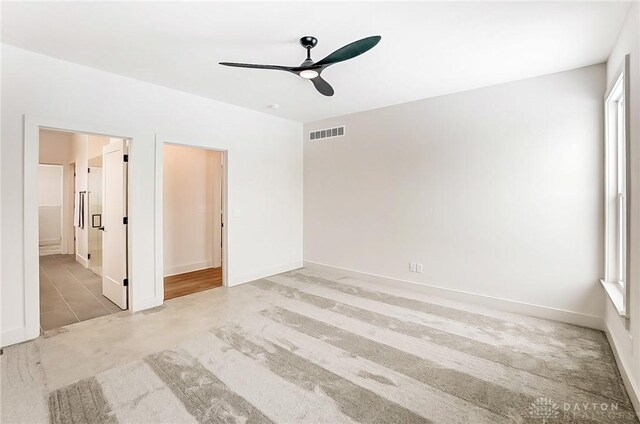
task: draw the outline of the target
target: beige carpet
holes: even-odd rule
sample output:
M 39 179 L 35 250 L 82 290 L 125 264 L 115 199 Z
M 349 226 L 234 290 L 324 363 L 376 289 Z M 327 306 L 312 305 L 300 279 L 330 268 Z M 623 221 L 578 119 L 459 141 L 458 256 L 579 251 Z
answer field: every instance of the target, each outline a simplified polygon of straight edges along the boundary
M 208 330 L 174 345 L 55 389 L 47 388 L 47 366 L 39 363 L 42 347 L 33 342 L 5 350 L 3 371 L 12 381 L 3 381 L 3 423 L 47 421 L 54 423 L 345 423 L 638 423 L 603 332 L 486 309 L 428 296 L 413 286 L 393 287 L 304 268 L 219 293 L 236 313 L 211 313 Z M 38 415 L 35 404 L 24 397 L 41 398 L 45 410 Z M 234 296 L 252 300 L 244 309 L 234 302 Z M 28 381 L 43 381 L 42 392 Z

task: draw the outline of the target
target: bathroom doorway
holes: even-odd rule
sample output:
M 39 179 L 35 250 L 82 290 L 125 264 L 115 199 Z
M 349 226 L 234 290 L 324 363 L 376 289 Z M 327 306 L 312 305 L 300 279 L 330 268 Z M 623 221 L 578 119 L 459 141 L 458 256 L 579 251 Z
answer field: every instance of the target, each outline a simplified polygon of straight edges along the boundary
M 39 133 L 39 173 L 38 178 L 39 200 L 38 210 L 40 254 L 39 258 L 40 332 L 118 312 L 127 309 L 126 258 L 126 222 L 122 221 L 126 215 L 127 181 L 127 163 L 123 163 L 127 150 L 127 140 L 101 136 L 46 129 L 41 129 Z M 105 256 L 105 246 L 111 246 Z M 107 221 L 112 224 L 105 228 Z

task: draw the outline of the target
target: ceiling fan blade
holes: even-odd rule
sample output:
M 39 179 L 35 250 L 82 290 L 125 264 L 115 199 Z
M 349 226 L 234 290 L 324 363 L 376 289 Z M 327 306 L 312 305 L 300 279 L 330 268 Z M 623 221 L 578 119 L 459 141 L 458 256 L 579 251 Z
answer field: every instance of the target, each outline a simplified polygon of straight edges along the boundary
M 241 63 L 223 62 L 219 62 L 220 65 L 232 67 L 248 68 L 257 69 L 263 69 L 278 70 L 290 72 L 294 72 L 295 67 L 291 67 L 276 65 L 269 65 L 251 64 Z
M 322 94 L 326 96 L 333 96 L 334 92 L 334 90 L 330 84 L 319 76 L 318 76 L 312 79 L 311 79 L 311 80 L 317 90 Z
M 364 53 L 372 48 L 380 42 L 382 36 L 371 36 L 351 43 L 344 46 L 330 54 L 326 57 L 315 64 L 317 66 L 327 66 L 354 58 Z

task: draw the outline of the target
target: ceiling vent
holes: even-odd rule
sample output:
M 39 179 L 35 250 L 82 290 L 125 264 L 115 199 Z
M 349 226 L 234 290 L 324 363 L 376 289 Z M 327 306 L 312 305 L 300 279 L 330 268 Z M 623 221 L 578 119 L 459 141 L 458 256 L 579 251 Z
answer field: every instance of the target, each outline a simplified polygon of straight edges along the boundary
M 332 128 L 327 129 L 317 130 L 309 132 L 309 140 L 313 141 L 323 139 L 330 138 L 341 137 L 345 135 L 345 126 L 338 127 Z

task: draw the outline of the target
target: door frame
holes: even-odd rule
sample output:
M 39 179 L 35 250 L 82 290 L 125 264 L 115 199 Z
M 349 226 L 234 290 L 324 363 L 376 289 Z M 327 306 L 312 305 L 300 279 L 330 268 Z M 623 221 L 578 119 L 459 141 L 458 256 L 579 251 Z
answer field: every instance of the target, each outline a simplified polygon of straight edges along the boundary
M 23 247 L 24 259 L 23 269 L 24 277 L 24 306 L 25 340 L 36 338 L 40 333 L 39 256 L 38 239 L 39 235 L 38 222 L 38 175 L 39 153 L 39 135 L 40 129 L 47 129 L 59 131 L 126 139 L 129 140 L 129 166 L 133 158 L 134 135 L 122 130 L 64 120 L 28 115 L 23 115 L 23 135 L 24 157 L 23 169 L 24 187 L 23 207 L 24 227 L 24 243 Z M 131 249 L 132 239 L 130 225 L 127 225 L 127 273 L 130 277 L 132 272 Z M 133 311 L 131 304 L 133 283 L 130 278 L 127 292 L 129 311 Z M 131 178 L 127 178 L 127 195 L 129 204 L 131 193 Z M 127 173 L 130 175 L 130 166 Z M 127 213 L 131 213 L 130 208 Z
M 155 207 L 156 213 L 156 274 L 159 278 L 155 285 L 162 288 L 163 298 L 164 304 L 164 231 L 163 227 L 164 217 L 164 144 L 221 152 L 223 164 L 221 187 L 222 197 L 222 222 L 223 224 L 221 233 L 222 241 L 222 279 L 223 287 L 229 287 L 228 282 L 229 269 L 228 230 L 229 225 L 228 220 L 228 150 L 204 144 L 197 144 L 192 141 L 186 141 L 180 140 L 185 137 L 172 137 L 156 134 L 156 203 Z

